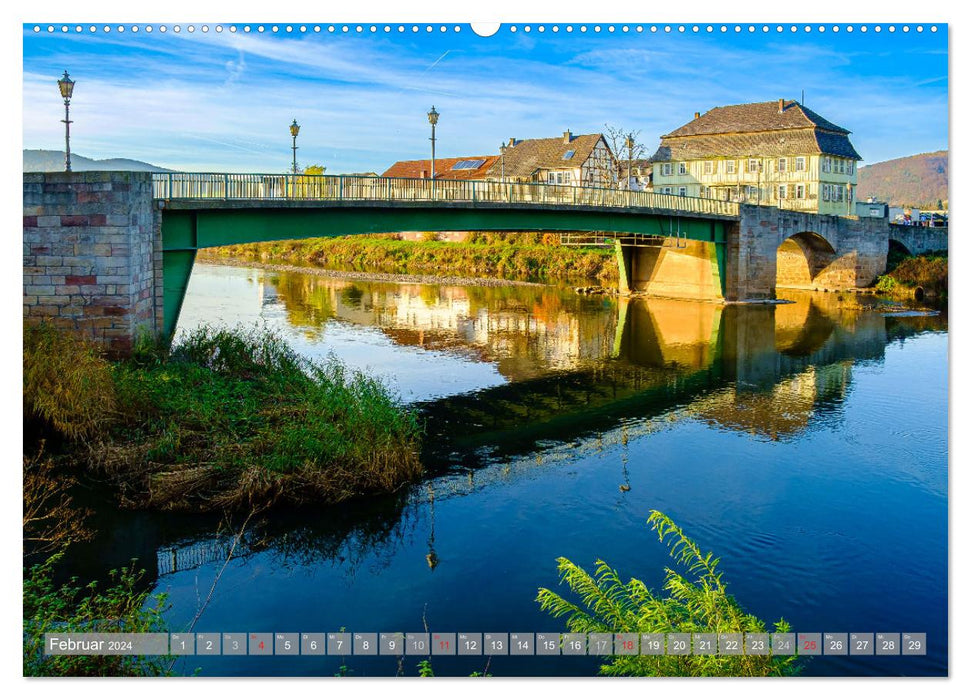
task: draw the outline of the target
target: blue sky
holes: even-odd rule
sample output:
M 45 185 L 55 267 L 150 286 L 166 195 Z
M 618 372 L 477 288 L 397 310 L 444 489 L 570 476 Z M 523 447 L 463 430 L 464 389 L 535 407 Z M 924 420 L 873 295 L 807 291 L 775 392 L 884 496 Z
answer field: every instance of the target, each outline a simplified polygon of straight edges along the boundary
M 691 120 L 693 113 L 721 105 L 805 96 L 806 105 L 854 133 L 850 138 L 867 163 L 948 147 L 948 65 L 946 24 L 934 32 L 894 32 L 856 31 L 822 32 L 763 30 L 720 33 L 664 31 L 614 31 L 554 31 L 506 25 L 493 37 L 477 37 L 466 24 L 459 31 L 420 30 L 363 32 L 313 31 L 267 32 L 224 31 L 203 33 L 199 23 L 193 33 L 130 31 L 89 33 L 33 31 L 33 25 L 24 26 L 23 63 L 24 148 L 63 149 L 63 109 L 55 83 L 66 67 L 77 82 L 72 107 L 72 152 L 91 158 L 128 157 L 183 170 L 283 172 L 291 161 L 288 127 L 294 117 L 300 124 L 298 162 L 325 164 L 329 173 L 384 170 L 395 160 L 427 157 L 429 128 L 425 114 L 433 103 L 441 114 L 436 151 L 440 156 L 494 154 L 506 139 L 601 131 L 608 124 L 638 131 L 652 153 L 660 136 Z

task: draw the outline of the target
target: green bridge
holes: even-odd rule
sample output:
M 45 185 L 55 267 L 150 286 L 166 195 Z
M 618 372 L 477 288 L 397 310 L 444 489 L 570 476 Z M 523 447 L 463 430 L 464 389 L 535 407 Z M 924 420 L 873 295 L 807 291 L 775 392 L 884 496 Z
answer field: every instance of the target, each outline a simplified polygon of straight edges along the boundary
M 738 203 L 635 191 L 529 183 L 441 180 L 350 176 L 172 173 L 153 175 L 153 195 L 161 211 L 165 275 L 165 332 L 172 333 L 197 250 L 209 247 L 274 240 L 405 231 L 515 231 L 602 232 L 614 234 L 617 241 L 637 245 L 661 246 L 666 239 L 712 242 L 713 259 L 724 281 L 726 222 L 739 220 Z
M 563 234 L 564 242 L 613 245 L 617 255 L 621 293 L 637 292 L 715 301 L 762 301 L 775 299 L 777 260 L 796 265 L 784 275 L 787 285 L 843 287 L 869 285 L 885 266 L 888 238 L 887 219 L 825 216 L 732 202 L 639 191 L 514 182 L 438 180 L 347 176 L 206 173 L 81 172 L 24 174 L 24 318 L 53 318 L 58 325 L 85 330 L 123 353 L 140 332 L 172 337 L 197 251 L 209 247 L 274 240 L 404 231 L 548 231 Z

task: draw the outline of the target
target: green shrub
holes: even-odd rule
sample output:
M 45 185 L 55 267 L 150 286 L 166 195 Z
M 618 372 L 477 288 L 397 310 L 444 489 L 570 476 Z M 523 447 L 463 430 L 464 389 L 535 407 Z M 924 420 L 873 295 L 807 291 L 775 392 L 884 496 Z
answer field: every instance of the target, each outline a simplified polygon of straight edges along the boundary
M 543 610 L 558 618 L 565 617 L 568 629 L 573 632 L 648 633 L 693 632 L 766 633 L 766 625 L 756 617 L 745 612 L 727 591 L 716 558 L 710 553 L 704 554 L 669 517 L 653 510 L 648 521 L 684 574 L 669 568 L 665 570 L 664 597 L 654 594 L 642 581 L 632 578 L 625 584 L 616 571 L 599 559 L 593 576 L 565 558 L 557 559 L 561 579 L 581 600 L 574 603 L 547 589 L 541 587 L 537 600 Z M 600 669 L 602 674 L 624 676 L 769 676 L 790 675 L 798 672 L 796 657 L 742 655 L 736 656 L 696 655 L 613 656 Z M 776 632 L 788 632 L 790 627 L 783 619 L 773 625 Z
M 43 654 L 45 633 L 147 633 L 168 631 L 162 616 L 167 607 L 165 594 L 153 595 L 140 589 L 144 571 L 136 571 L 134 565 L 109 572 L 111 583 L 101 591 L 96 581 L 82 587 L 74 579 L 58 588 L 53 582 L 53 568 L 64 553 L 59 553 L 24 572 L 23 623 L 23 672 L 25 676 L 147 676 L 170 675 L 168 657 L 78 655 L 47 655 Z

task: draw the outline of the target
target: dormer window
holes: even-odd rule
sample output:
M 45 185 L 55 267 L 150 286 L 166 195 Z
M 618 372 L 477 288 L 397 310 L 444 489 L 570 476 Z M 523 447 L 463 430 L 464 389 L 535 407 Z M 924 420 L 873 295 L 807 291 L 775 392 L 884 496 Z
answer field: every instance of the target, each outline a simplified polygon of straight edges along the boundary
M 569 150 L 564 153 L 562 157 L 563 160 L 570 160 L 575 154 L 575 150 Z

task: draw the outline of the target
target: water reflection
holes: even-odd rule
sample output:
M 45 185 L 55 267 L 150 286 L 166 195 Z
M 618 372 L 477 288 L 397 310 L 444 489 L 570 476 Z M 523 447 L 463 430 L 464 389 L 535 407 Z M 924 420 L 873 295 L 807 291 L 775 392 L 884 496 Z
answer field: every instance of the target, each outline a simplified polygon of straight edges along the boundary
M 652 575 L 668 563 L 642 524 L 648 508 L 665 509 L 725 560 L 740 598 L 761 616 L 786 616 L 799 628 L 919 629 L 946 641 L 946 547 L 946 457 L 946 359 L 934 337 L 947 326 L 942 317 L 885 315 L 823 294 L 793 293 L 791 305 L 727 306 L 670 300 L 587 297 L 548 287 L 467 287 L 377 283 L 316 275 L 199 265 L 194 274 L 181 325 L 263 321 L 280 331 L 304 355 L 338 357 L 384 373 L 422 414 L 428 432 L 423 457 L 429 476 L 409 491 L 358 503 L 264 513 L 247 531 L 202 621 L 207 629 L 420 629 L 425 606 L 438 630 L 551 627 L 533 605 L 537 585 L 555 585 L 554 558 L 563 555 L 586 563 L 600 556 L 630 575 Z M 78 547 L 71 566 L 92 568 L 93 578 L 137 555 L 173 602 L 173 629 L 194 616 L 198 597 L 227 558 L 231 528 L 220 519 L 128 513 L 98 507 L 99 540 Z M 299 666 L 312 661 L 206 660 L 205 673 L 334 673 L 332 666 Z M 496 675 L 594 672 L 568 659 L 510 660 Z M 946 670 L 946 643 L 931 656 L 914 661 L 924 673 Z M 374 673 L 395 673 L 378 658 L 354 663 Z M 889 514 L 910 513 L 926 525 L 918 529 Z M 443 661 L 442 672 L 470 673 L 457 661 Z M 902 400 L 921 409 L 914 417 L 899 414 Z M 895 563 L 900 550 L 914 553 L 906 568 Z M 865 668 L 898 672 L 878 659 Z

